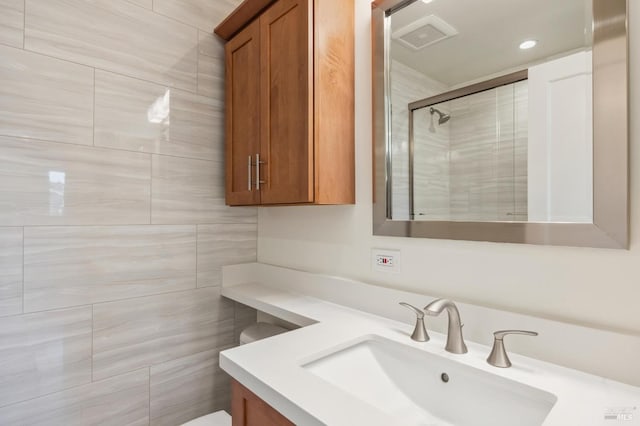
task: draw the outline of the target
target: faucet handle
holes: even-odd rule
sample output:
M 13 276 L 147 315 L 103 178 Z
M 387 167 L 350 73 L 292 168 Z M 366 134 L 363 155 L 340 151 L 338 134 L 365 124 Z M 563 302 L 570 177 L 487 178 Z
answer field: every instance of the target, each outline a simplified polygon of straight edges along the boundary
M 506 368 L 511 367 L 512 364 L 509 359 L 503 341 L 504 337 L 510 334 L 516 334 L 532 336 L 538 336 L 537 332 L 521 330 L 502 330 L 494 332 L 494 342 L 492 350 L 487 360 L 490 365 L 501 368 Z
M 422 310 L 412 305 L 405 302 L 400 302 L 399 304 L 411 310 L 417 315 L 418 319 L 424 318 L 425 312 Z
M 537 332 L 522 330 L 500 330 L 502 331 L 498 331 L 494 332 L 494 335 L 495 339 L 502 339 L 507 335 L 511 334 L 515 334 L 533 336 L 537 336 L 538 334 Z
M 413 311 L 416 315 L 416 322 L 414 330 L 411 336 L 412 339 L 419 342 L 426 342 L 430 339 L 426 330 L 424 322 L 424 311 L 414 306 L 404 302 L 400 302 L 399 304 Z

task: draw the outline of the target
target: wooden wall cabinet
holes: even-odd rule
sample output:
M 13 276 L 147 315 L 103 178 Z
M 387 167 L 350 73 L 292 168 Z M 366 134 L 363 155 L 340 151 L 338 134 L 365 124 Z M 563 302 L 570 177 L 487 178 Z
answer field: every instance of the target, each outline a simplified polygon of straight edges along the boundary
M 225 47 L 226 95 L 226 202 L 230 205 L 338 204 L 351 204 L 355 202 L 354 119 L 354 0 L 290 0 L 260 1 L 253 3 L 245 2 L 215 30 L 217 34 L 230 37 Z
M 235 380 L 232 380 L 232 426 L 295 426 L 293 423 L 261 399 Z

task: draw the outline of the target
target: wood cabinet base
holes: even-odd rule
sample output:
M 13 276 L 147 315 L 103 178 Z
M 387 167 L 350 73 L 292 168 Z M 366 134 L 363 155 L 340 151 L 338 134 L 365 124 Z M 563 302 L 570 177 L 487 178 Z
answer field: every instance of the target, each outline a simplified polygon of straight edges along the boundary
M 235 380 L 232 380 L 232 426 L 295 426 L 294 424 L 273 408 L 257 396 Z

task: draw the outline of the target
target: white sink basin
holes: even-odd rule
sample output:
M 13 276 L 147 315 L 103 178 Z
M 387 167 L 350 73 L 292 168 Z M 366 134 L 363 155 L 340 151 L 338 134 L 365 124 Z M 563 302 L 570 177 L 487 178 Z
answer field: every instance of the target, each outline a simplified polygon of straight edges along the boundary
M 415 424 L 419 425 L 458 426 L 515 426 L 541 425 L 558 398 L 549 393 L 463 364 L 376 336 L 370 336 L 345 348 L 339 348 L 303 365 L 305 369 L 333 385 L 397 419 L 397 425 Z M 443 381 L 443 373 L 448 376 L 448 382 Z

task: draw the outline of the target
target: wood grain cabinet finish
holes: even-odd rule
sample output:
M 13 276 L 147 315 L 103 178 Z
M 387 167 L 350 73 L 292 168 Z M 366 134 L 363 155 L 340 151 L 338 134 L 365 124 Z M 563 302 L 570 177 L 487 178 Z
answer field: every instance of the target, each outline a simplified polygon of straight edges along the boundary
M 355 203 L 354 129 L 354 0 L 276 0 L 226 43 L 226 200 L 229 205 L 343 204 Z M 229 34 L 230 30 L 218 27 L 216 34 Z M 233 14 L 241 14 L 244 3 Z
M 251 205 L 260 203 L 260 193 L 254 190 L 253 178 L 255 154 L 260 151 L 260 103 L 252 100 L 260 98 L 260 21 L 254 21 L 225 45 L 226 98 L 226 122 L 225 126 L 226 138 L 225 156 L 226 162 L 226 202 L 230 205 Z
M 295 426 L 293 423 L 253 393 L 236 381 L 232 379 L 232 426 Z

